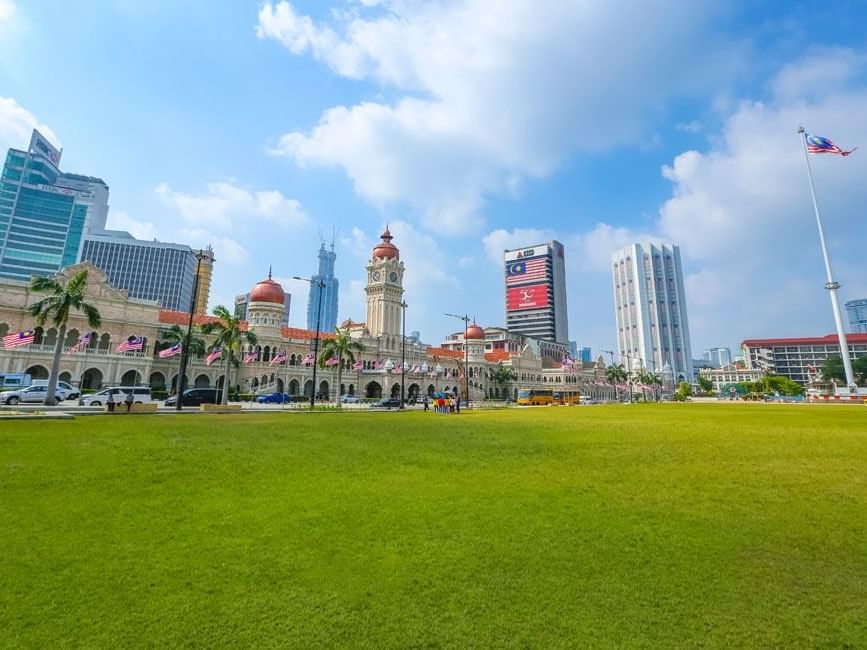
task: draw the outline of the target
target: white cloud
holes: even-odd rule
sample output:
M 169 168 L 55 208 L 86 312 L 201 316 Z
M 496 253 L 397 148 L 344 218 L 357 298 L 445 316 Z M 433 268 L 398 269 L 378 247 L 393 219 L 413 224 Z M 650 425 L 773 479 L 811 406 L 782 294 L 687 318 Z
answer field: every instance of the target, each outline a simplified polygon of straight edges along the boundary
M 16 15 L 17 11 L 15 3 L 11 0 L 0 0 L 0 39 L 2 39 L 5 33 L 13 28 L 17 19 Z
M 504 250 L 518 248 L 549 241 L 556 238 L 554 231 L 549 229 L 523 228 L 516 228 L 511 230 L 499 229 L 490 232 L 482 238 L 482 243 L 488 259 L 498 265 L 502 264 Z
M 216 262 L 221 265 L 240 266 L 244 264 L 251 258 L 247 249 L 233 237 L 216 234 L 203 228 L 181 228 L 177 230 L 177 238 L 188 244 L 195 249 L 201 248 L 210 244 L 213 248 Z
M 145 240 L 152 240 L 158 238 L 158 230 L 156 225 L 152 223 L 139 220 L 122 210 L 117 210 L 113 209 L 109 213 L 107 221 L 106 228 L 110 230 L 120 230 L 128 232 L 135 238 Z
M 0 151 L 5 151 L 10 148 L 26 149 L 29 144 L 32 130 L 36 128 L 56 146 L 60 148 L 61 144 L 59 139 L 53 130 L 46 124 L 42 122 L 32 113 L 20 105 L 14 98 L 0 97 Z M 3 0 L 0 0 L 0 23 L 2 23 Z
M 155 190 L 164 204 L 178 211 L 185 220 L 194 224 L 205 224 L 223 230 L 229 230 L 234 226 L 256 219 L 266 220 L 282 226 L 292 227 L 307 223 L 309 219 L 298 201 L 284 196 L 278 191 L 250 191 L 232 182 L 215 182 L 206 184 L 206 192 L 198 194 L 185 193 L 173 190 L 167 183 L 161 183 Z
M 259 13 L 258 35 L 279 41 L 296 55 L 308 53 L 342 77 L 373 82 L 399 92 L 393 104 L 370 101 L 328 109 L 312 131 L 285 133 L 274 149 L 302 166 L 341 167 L 352 180 L 358 193 L 373 204 L 394 203 L 410 205 L 423 224 L 452 233 L 478 230 L 486 196 L 515 194 L 524 179 L 548 175 L 573 153 L 637 144 L 645 136 L 647 119 L 658 113 L 673 96 L 689 96 L 719 85 L 737 65 L 738 51 L 714 41 L 711 24 L 716 13 L 711 4 L 671 0 L 660 3 L 609 2 L 549 3 L 540 12 L 538 3 L 521 0 L 466 0 L 458 2 L 411 2 L 393 0 L 378 3 L 377 10 L 335 12 L 334 24 L 320 24 L 296 12 L 290 2 L 266 3 Z M 688 56 L 692 65 L 681 65 Z

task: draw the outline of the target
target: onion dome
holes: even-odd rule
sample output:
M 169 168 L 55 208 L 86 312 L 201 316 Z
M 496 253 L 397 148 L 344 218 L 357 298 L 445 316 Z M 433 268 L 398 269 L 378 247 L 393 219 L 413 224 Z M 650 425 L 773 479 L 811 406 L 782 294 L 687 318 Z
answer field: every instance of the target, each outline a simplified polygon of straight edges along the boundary
M 392 259 L 399 260 L 399 249 L 390 242 L 393 238 L 387 226 L 385 230 L 381 235 L 381 242 L 374 247 L 372 253 L 372 257 L 376 259 Z
M 465 336 L 466 339 L 481 339 L 481 340 L 485 339 L 485 333 L 482 327 L 474 322 L 474 323 L 467 328 Z
M 269 268 L 268 278 L 257 283 L 251 291 L 250 296 L 250 302 L 264 302 L 284 305 L 285 299 L 285 293 L 281 285 L 272 279 L 271 269 Z

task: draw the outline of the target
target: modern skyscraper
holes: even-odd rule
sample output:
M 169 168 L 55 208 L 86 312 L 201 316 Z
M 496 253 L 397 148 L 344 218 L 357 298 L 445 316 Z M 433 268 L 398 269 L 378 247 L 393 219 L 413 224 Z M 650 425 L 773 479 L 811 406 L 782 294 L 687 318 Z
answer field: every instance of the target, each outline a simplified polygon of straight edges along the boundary
M 719 368 L 731 364 L 732 359 L 730 347 L 716 347 L 714 348 L 709 348 L 703 352 L 703 359 L 713 364 L 713 368 Z
M 326 286 L 322 289 L 321 302 L 321 312 L 320 331 L 333 332 L 337 326 L 339 281 L 334 275 L 334 267 L 336 259 L 333 240 L 328 251 L 323 241 L 318 254 L 318 272 L 312 278 L 315 282 L 310 284 L 307 312 L 307 329 L 315 329 L 317 325 L 317 316 L 316 309 L 319 304 L 319 293 L 320 289 L 317 282 L 324 282 Z
M 680 252 L 679 246 L 654 245 L 649 243 L 637 243 L 619 250 L 612 256 L 613 284 L 619 350 L 625 364 L 634 369 L 638 367 L 667 374 L 669 370 L 674 381 L 691 381 L 693 374 L 691 349 Z
M 165 309 L 188 312 L 192 303 L 197 261 L 194 253 L 189 246 L 162 242 L 137 240 L 128 233 L 121 231 L 105 231 L 85 235 L 80 261 L 90 261 L 104 271 L 111 285 L 119 289 L 126 290 L 131 298 L 157 301 Z
M 509 331 L 568 345 L 568 332 L 564 248 L 559 241 L 550 242 L 504 251 L 506 310 L 506 326 Z
M 846 302 L 845 306 L 850 324 L 850 331 L 857 333 L 867 333 L 867 299 L 859 299 Z
M 62 151 L 57 149 L 38 131 L 34 129 L 27 152 L 9 148 L 0 179 L 0 276 L 15 279 L 29 281 L 32 276 L 48 276 L 79 260 L 84 236 L 87 232 L 104 230 L 107 215 L 109 188 L 105 182 L 98 178 L 60 172 L 59 165 Z

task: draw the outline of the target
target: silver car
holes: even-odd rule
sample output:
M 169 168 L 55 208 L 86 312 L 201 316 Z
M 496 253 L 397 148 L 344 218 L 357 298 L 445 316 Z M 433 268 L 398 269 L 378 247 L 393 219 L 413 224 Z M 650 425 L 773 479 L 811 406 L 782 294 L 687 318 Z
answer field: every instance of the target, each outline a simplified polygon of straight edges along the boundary
M 47 388 L 45 385 L 28 386 L 20 390 L 8 391 L 0 393 L 0 404 L 10 405 L 25 404 L 44 404 Z M 55 405 L 68 397 L 64 388 L 58 387 L 55 394 Z

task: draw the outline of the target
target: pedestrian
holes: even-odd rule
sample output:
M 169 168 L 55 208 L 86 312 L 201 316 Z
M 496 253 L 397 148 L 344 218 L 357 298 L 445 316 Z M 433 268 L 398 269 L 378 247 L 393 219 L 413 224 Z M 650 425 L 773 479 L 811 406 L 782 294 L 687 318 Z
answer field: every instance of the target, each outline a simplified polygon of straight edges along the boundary
M 423 408 L 425 412 L 429 410 L 429 404 L 427 395 L 425 395 L 423 399 Z M 867 402 L 867 400 L 864 401 Z
M 115 401 L 112 392 L 110 392 L 106 400 L 106 405 L 109 413 L 113 413 L 115 409 Z
M 131 410 L 131 407 L 133 403 L 134 399 L 133 392 L 131 388 L 130 391 L 125 395 L 124 401 L 128 414 Z

